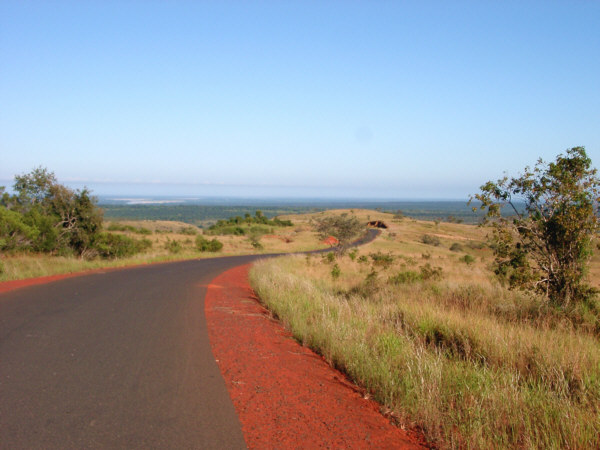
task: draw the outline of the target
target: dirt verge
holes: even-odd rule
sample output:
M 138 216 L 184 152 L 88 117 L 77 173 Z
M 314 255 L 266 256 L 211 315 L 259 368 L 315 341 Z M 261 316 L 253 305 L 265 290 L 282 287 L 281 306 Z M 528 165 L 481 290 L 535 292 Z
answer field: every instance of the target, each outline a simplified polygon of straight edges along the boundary
M 207 291 L 205 309 L 211 346 L 240 419 L 247 445 L 252 448 L 422 448 L 427 446 L 421 435 L 399 429 L 380 413 L 380 405 L 364 397 L 361 390 L 354 385 L 341 373 L 332 368 L 318 355 L 297 343 L 278 321 L 272 319 L 268 311 L 259 302 L 248 283 L 249 264 L 226 271 L 213 280 Z

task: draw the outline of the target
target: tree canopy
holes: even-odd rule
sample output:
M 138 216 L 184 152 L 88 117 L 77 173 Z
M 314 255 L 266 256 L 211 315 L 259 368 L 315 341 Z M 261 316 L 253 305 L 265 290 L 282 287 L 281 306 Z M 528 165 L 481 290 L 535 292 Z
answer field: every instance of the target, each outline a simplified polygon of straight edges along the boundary
M 60 184 L 53 173 L 40 166 L 29 173 L 15 176 L 14 190 L 15 194 L 11 196 L 2 191 L 2 198 L 0 202 L 0 214 L 2 218 L 2 225 L 0 229 L 0 250 L 29 250 L 56 253 L 73 253 L 84 256 L 90 253 L 95 254 L 94 246 L 102 229 L 102 210 L 97 206 L 96 201 L 87 189 L 73 190 Z
M 496 257 L 496 273 L 513 287 L 536 290 L 545 294 L 555 304 L 566 307 L 572 302 L 584 301 L 593 297 L 594 291 L 586 282 L 585 277 L 592 249 L 592 241 L 599 229 L 598 208 L 600 197 L 600 182 L 584 147 L 573 147 L 557 157 L 555 161 L 548 164 L 541 160 L 532 168 L 526 167 L 524 173 L 518 177 L 504 177 L 495 182 L 490 181 L 480 187 L 481 191 L 472 198 L 481 201 L 480 209 L 486 211 L 485 222 L 493 227 L 492 241 Z M 502 215 L 502 208 L 509 208 L 511 215 Z
M 316 220 L 315 228 L 320 237 L 324 239 L 330 236 L 334 237 L 339 241 L 338 250 L 343 251 L 359 234 L 365 230 L 365 224 L 361 223 L 355 216 L 344 213 L 340 215 L 329 216 L 322 218 Z

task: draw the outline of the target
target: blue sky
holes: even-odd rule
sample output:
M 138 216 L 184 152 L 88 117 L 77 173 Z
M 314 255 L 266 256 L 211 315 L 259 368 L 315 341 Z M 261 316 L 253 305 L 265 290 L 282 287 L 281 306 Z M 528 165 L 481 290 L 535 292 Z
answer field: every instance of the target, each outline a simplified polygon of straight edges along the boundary
M 0 4 L 0 184 L 11 185 L 13 176 L 41 165 L 55 172 L 61 182 L 74 186 L 89 185 L 97 194 L 140 194 L 266 196 L 323 196 L 397 198 L 465 198 L 486 180 L 499 178 L 505 170 L 514 175 L 541 157 L 549 161 L 568 148 L 583 144 L 597 167 L 600 152 L 600 1 L 473 1 L 321 1 L 221 1 L 217 2 L 145 1 L 28 2 L 3 0 Z

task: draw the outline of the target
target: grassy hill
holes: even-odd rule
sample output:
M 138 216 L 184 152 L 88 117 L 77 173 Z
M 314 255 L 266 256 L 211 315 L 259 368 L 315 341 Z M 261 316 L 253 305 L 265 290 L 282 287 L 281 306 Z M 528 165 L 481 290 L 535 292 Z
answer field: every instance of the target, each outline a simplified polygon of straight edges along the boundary
M 492 251 L 486 244 L 486 229 L 469 225 L 420 221 L 372 211 L 354 210 L 361 220 L 382 220 L 388 227 L 377 240 L 366 246 L 333 259 L 319 256 L 294 256 L 256 263 L 251 272 L 251 282 L 262 300 L 290 328 L 297 339 L 319 352 L 333 365 L 346 373 L 389 409 L 400 424 L 409 426 L 416 424 L 424 429 L 430 439 L 441 447 L 493 448 L 504 447 L 546 448 L 600 448 L 600 318 L 597 312 L 581 307 L 565 312 L 553 308 L 542 297 L 518 291 L 511 291 L 500 284 L 491 270 Z M 600 260 L 597 254 L 592 261 L 590 280 L 595 287 L 600 287 Z M 305 215 L 307 219 L 350 210 Z

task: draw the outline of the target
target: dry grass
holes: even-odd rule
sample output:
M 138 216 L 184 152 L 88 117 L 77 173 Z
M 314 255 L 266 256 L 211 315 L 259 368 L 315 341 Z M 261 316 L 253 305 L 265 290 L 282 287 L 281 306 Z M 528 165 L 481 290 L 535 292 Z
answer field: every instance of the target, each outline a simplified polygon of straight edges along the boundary
M 121 234 L 137 239 L 145 238 L 152 242 L 152 247 L 147 251 L 131 257 L 114 260 L 104 260 L 100 259 L 86 260 L 76 257 L 66 257 L 32 254 L 0 255 L 0 282 L 4 281 L 75 272 L 104 267 L 123 267 L 131 265 L 178 260 L 249 254 L 290 253 L 312 250 L 325 247 L 308 224 L 308 218 L 300 217 L 294 227 L 273 227 L 274 234 L 262 236 L 259 241 L 264 248 L 256 250 L 246 236 L 207 236 L 208 240 L 215 237 L 223 243 L 223 249 L 217 253 L 200 253 L 195 248 L 195 234 L 190 234 L 192 230 L 202 233 L 200 229 L 193 227 L 186 223 L 171 221 L 129 221 L 107 222 L 104 227 L 108 229 L 112 223 L 137 229 L 143 228 L 150 231 L 150 234 L 142 234 L 131 231 L 110 231 L 117 234 Z M 175 254 L 166 248 L 167 241 L 177 241 L 182 249 Z
M 394 222 L 390 215 L 360 212 L 385 221 L 390 227 L 378 240 L 359 250 L 353 261 L 348 254 L 331 263 L 319 256 L 296 256 L 261 262 L 251 271 L 251 281 L 259 296 L 292 331 L 297 339 L 320 352 L 335 366 L 343 370 L 396 413 L 401 422 L 419 424 L 440 447 L 494 448 L 503 447 L 543 448 L 600 448 L 600 345 L 597 328 L 587 319 L 577 323 L 550 307 L 542 298 L 507 290 L 496 282 L 489 269 L 492 256 L 489 249 L 476 247 L 485 239 L 485 230 L 473 226 L 405 220 Z M 442 267 L 442 279 L 420 280 L 420 267 Z M 368 255 L 377 251 L 392 255 L 393 260 L 386 268 L 381 257 L 379 265 Z M 421 243 L 423 234 L 436 235 L 440 240 L 439 247 Z M 460 259 L 468 253 L 476 260 L 468 265 Z M 457 252 L 448 249 L 459 241 L 465 251 Z M 340 277 L 332 277 L 333 263 L 340 269 Z M 591 273 L 596 273 L 598 261 L 594 259 Z M 394 277 L 408 282 L 398 284 L 390 281 Z M 368 262 L 358 262 L 360 256 L 367 256 Z

